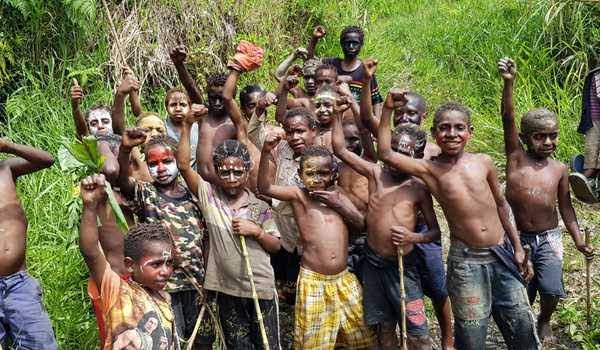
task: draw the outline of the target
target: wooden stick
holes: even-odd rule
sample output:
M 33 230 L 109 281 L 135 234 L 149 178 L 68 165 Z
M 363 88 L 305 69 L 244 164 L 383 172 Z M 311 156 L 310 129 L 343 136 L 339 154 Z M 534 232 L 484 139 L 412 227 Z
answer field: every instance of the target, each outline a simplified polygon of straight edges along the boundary
M 123 53 L 123 51 L 120 45 L 120 44 L 116 30 L 110 11 L 106 2 L 106 0 L 102 0 L 103 6 L 105 10 L 109 23 L 114 38 L 118 53 L 121 59 L 124 66 L 127 66 L 127 62 Z
M 588 329 L 589 330 L 591 326 L 592 322 L 591 315 L 591 303 L 590 280 L 590 271 L 591 267 L 592 257 L 585 256 L 586 281 L 586 318 Z M 584 227 L 585 239 L 585 243 L 589 248 L 590 242 L 590 232 L 588 227 Z
M 196 321 L 194 329 L 190 337 L 187 341 L 187 343 L 186 350 L 192 350 L 193 348 L 193 344 L 194 342 L 200 327 L 203 316 L 206 309 L 206 304 L 203 303 L 199 313 L 199 315 Z
M 406 298 L 403 273 L 404 272 L 403 259 L 403 247 L 399 246 L 397 249 L 398 262 L 399 276 L 400 286 L 401 318 L 401 340 L 402 344 L 401 349 L 403 350 L 407 350 L 407 333 L 406 310 L 406 306 L 405 302 Z
M 266 331 L 264 324 L 263 317 L 260 307 L 258 298 L 253 278 L 253 274 L 251 264 L 246 245 L 245 238 L 243 235 L 240 235 L 240 239 L 242 250 L 243 255 L 245 260 L 249 278 L 250 279 L 251 289 L 258 321 L 263 342 L 263 346 L 265 350 L 269 350 L 270 349 L 267 336 Z

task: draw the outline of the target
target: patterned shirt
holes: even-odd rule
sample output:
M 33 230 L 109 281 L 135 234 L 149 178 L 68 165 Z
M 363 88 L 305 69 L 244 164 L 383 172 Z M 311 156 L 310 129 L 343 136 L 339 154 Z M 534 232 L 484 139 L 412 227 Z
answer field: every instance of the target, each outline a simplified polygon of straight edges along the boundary
M 174 316 L 167 293 L 161 292 L 164 300 L 156 299 L 150 296 L 141 285 L 130 279 L 126 281 L 122 280 L 111 268 L 108 263 L 101 282 L 101 298 L 105 312 L 107 336 L 103 346 L 104 350 L 133 348 L 142 350 L 163 349 L 175 350 L 174 341 L 176 337 L 174 323 Z
M 273 157 L 277 166 L 275 184 L 282 186 L 293 186 L 304 187 L 303 183 L 298 173 L 299 167 L 299 157 L 294 158 L 294 153 L 292 149 L 286 141 L 281 141 L 273 150 Z M 275 221 L 281 234 L 281 243 L 283 248 L 289 252 L 293 252 L 297 247 L 300 251 L 299 242 L 299 231 L 293 213 L 292 207 L 290 203 L 286 201 L 280 201 L 274 198 L 272 201 Z
M 323 64 L 330 64 L 336 67 L 338 75 L 346 75 L 351 77 L 351 80 L 348 84 L 354 98 L 356 102 L 360 102 L 362 92 L 364 76 L 364 67 L 361 63 L 354 71 L 345 71 L 342 67 L 342 59 L 338 58 L 323 58 Z M 378 84 L 375 75 L 372 76 L 370 90 L 371 88 L 371 96 L 372 104 L 375 105 L 383 102 L 383 99 L 380 93 Z
M 592 120 L 596 121 L 600 121 L 600 72 L 597 72 L 592 79 L 590 86 L 590 113 Z
M 171 197 L 157 189 L 153 184 L 135 180 L 134 201 L 141 210 L 141 222 L 161 222 L 169 226 L 174 239 L 176 251 L 176 262 L 173 274 L 166 287 L 166 291 L 173 292 L 194 289 L 193 284 L 202 285 L 204 278 L 204 264 L 202 246 L 205 230 L 205 224 L 190 191 L 184 185 L 185 193 L 180 197 Z
M 245 260 L 242 254 L 240 238 L 232 232 L 232 218 L 236 217 L 252 221 L 262 227 L 265 233 L 279 238 L 279 233 L 273 220 L 270 208 L 268 204 L 256 198 L 252 192 L 246 189 L 247 199 L 240 208 L 235 211 L 228 207 L 225 195 L 222 191 L 209 183 L 201 180 L 198 189 L 198 198 L 201 210 L 206 220 L 208 232 L 210 236 L 210 251 L 207 266 L 204 288 L 237 297 L 252 298 L 252 293 Z M 258 298 L 269 300 L 274 299 L 274 272 L 270 262 L 270 256 L 254 238 L 245 238 Z

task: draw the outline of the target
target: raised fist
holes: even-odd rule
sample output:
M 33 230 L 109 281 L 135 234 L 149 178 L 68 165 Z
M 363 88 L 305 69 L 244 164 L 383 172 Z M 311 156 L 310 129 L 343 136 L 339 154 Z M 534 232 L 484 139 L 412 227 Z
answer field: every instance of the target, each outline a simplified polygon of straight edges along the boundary
M 514 61 L 510 58 L 506 57 L 499 60 L 498 64 L 498 68 L 499 72 L 504 80 L 514 80 L 516 76 L 517 71 L 516 70 L 516 65 Z
M 294 50 L 294 57 L 299 58 L 303 58 L 301 59 L 306 60 L 308 56 L 308 50 L 302 47 L 299 47 Z
M 319 39 L 323 38 L 326 34 L 326 31 L 324 27 L 320 25 L 318 25 L 313 29 L 312 36 L 315 38 Z
M 102 202 L 106 200 L 105 183 L 105 176 L 102 174 L 95 174 L 82 179 L 80 185 L 80 195 L 82 199 L 84 204 L 97 204 Z
M 407 103 L 407 100 L 406 96 L 408 92 L 408 91 L 395 88 L 394 88 L 389 91 L 389 92 L 386 98 L 384 107 L 391 109 L 396 109 L 403 106 Z
M 182 44 L 179 44 L 173 48 L 170 52 L 170 57 L 173 63 L 177 65 L 177 64 L 181 64 L 184 63 L 187 57 L 187 50 L 186 46 Z
M 79 86 L 78 82 L 74 77 L 72 80 L 72 84 L 70 92 L 71 96 L 71 101 L 73 105 L 78 106 L 81 101 L 83 97 L 83 91 L 81 87 Z
M 263 145 L 263 150 L 269 151 L 269 152 L 273 149 L 278 145 L 282 138 L 280 133 L 273 130 L 271 130 L 265 137 L 265 139 Z
M 378 62 L 376 59 L 370 58 L 368 58 L 363 61 L 363 65 L 365 74 L 368 78 L 372 78 L 374 75 L 376 71 Z
M 126 129 L 122 136 L 122 142 L 121 146 L 129 150 L 136 146 L 143 144 L 146 140 L 147 136 L 146 132 L 143 129 L 136 127 Z
M 185 122 L 191 125 L 192 124 L 196 122 L 200 122 L 208 113 L 208 110 L 206 106 L 202 104 L 192 104 L 192 105 L 186 117 Z

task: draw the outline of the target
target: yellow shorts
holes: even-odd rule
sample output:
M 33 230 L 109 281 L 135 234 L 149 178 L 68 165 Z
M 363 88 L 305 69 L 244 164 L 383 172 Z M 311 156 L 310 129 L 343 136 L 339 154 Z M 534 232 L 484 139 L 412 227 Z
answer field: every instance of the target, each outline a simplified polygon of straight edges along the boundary
M 294 349 L 334 349 L 337 340 L 351 349 L 364 349 L 370 347 L 373 341 L 372 331 L 365 324 L 363 318 L 362 289 L 355 275 L 346 270 L 336 275 L 323 275 L 301 267 L 298 277 L 295 314 Z

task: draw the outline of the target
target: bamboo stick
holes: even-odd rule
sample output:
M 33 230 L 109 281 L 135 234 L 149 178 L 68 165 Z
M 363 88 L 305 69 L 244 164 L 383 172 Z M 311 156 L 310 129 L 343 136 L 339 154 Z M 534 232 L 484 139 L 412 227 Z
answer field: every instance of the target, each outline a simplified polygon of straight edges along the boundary
M 250 281 L 252 293 L 258 321 L 263 342 L 263 348 L 266 350 L 270 349 L 267 336 L 266 331 L 264 324 L 263 317 L 260 307 L 258 297 L 256 292 L 250 260 L 248 253 L 244 236 L 240 234 L 240 240 L 242 249 L 242 253 L 244 257 Z
M 591 312 L 591 301 L 590 282 L 590 278 L 592 257 L 585 256 L 585 260 L 586 280 L 586 320 L 588 329 L 589 331 L 592 323 Z M 588 227 L 584 228 L 585 238 L 585 242 L 586 246 L 590 246 L 590 232 Z
M 400 289 L 400 293 L 401 311 L 400 309 L 401 317 L 401 350 L 407 350 L 407 333 L 406 310 L 406 298 L 403 271 L 404 273 L 403 258 L 403 246 L 399 246 L 397 249 L 398 265 L 399 273 Z

